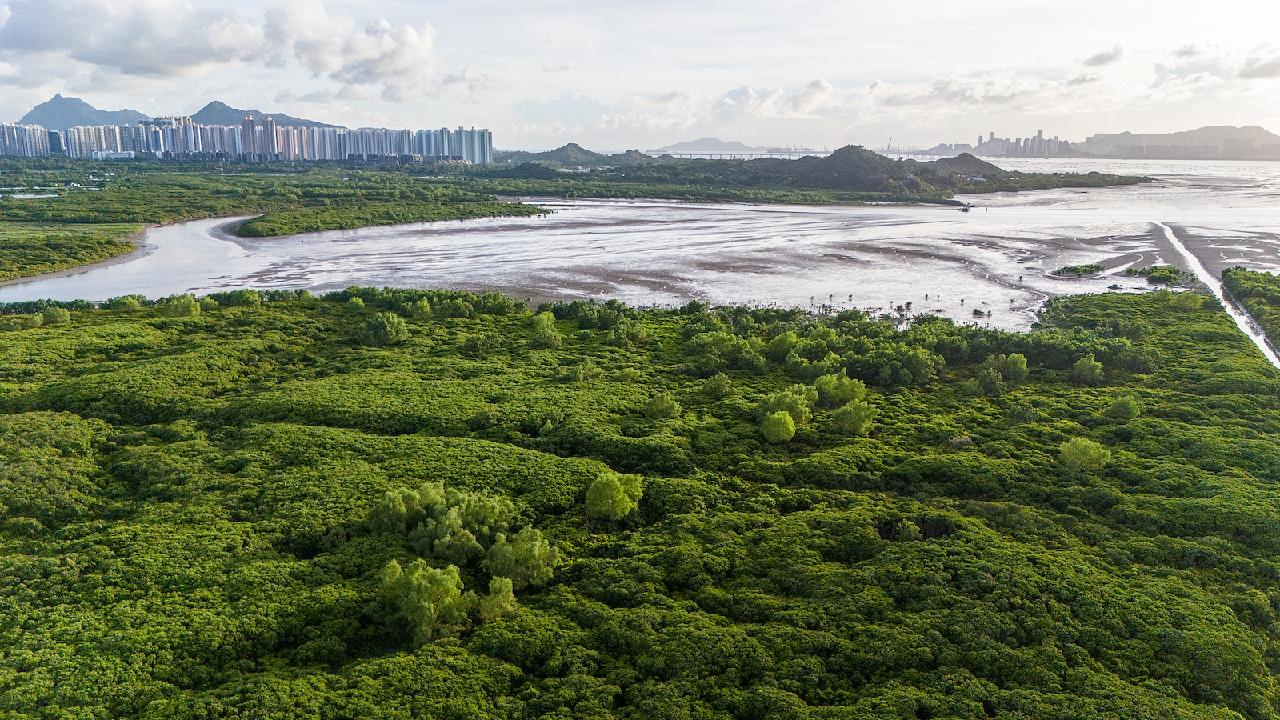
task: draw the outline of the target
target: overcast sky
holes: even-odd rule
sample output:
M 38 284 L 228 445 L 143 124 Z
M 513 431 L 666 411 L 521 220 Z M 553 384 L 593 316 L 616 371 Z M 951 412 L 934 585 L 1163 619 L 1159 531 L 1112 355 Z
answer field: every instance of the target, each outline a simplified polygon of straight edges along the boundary
M 1038 0 L 867 2 L 861 0 L 767 1 L 403 0 L 0 0 L 0 120 L 12 121 L 55 92 L 78 96 L 103 109 L 133 108 L 152 115 L 192 113 L 209 99 L 351 126 L 430 127 L 461 124 L 490 127 L 500 148 L 546 149 L 572 140 L 600 150 L 645 149 L 708 135 L 758 144 L 834 147 L 847 144 L 924 146 L 941 141 L 973 142 L 979 132 L 1022 137 L 1039 129 L 1069 139 L 1125 130 L 1163 132 L 1215 124 L 1259 124 L 1280 133 L 1280 3 L 1275 0 L 1075 0 L 1068 4 Z

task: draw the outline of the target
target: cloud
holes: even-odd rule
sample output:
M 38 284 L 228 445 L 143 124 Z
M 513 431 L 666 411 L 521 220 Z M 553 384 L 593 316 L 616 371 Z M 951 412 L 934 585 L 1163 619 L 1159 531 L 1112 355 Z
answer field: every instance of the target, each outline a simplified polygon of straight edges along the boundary
M 1202 51 L 1197 45 L 1189 44 L 1176 49 L 1173 54 L 1175 58 L 1191 58 L 1199 56 Z
M 1095 73 L 1082 73 L 1072 77 L 1066 81 L 1066 85 L 1072 87 L 1085 85 L 1095 83 L 1100 81 L 1101 77 Z
M 8 19 L 0 28 L 0 47 L 9 59 L 24 54 L 57 54 L 77 62 L 112 69 L 125 74 L 151 76 L 181 75 L 205 64 L 244 60 L 262 51 L 262 32 L 226 8 L 195 7 L 189 4 L 175 5 L 164 0 L 116 0 L 104 2 L 85 2 L 81 0 L 13 0 L 7 7 Z
M 747 85 L 726 92 L 714 103 L 713 114 L 723 119 L 731 119 L 745 116 L 776 119 L 798 119 L 815 117 L 831 109 L 834 103 L 835 88 L 826 80 L 818 79 L 810 82 L 801 90 L 789 93 L 782 88 L 757 88 Z
M 264 32 L 271 52 L 267 59 L 271 65 L 282 66 L 293 60 L 317 76 L 324 76 L 346 85 L 367 85 L 380 87 L 383 99 L 402 102 L 427 91 L 438 69 L 434 46 L 435 32 L 431 26 L 394 25 L 386 20 L 377 20 L 360 28 L 353 18 L 330 15 L 322 0 L 286 0 L 266 10 Z
M 971 106 L 996 106 L 1012 104 L 1041 94 L 1051 84 L 1046 80 L 1009 73 L 1000 73 L 992 75 L 962 78 L 943 78 L 935 80 L 923 88 L 881 91 L 884 85 L 874 86 L 872 92 L 876 94 L 879 105 L 889 107 L 932 106 L 946 107 Z
M 342 87 L 359 86 L 375 88 L 384 100 L 404 101 L 441 89 L 433 28 L 429 25 L 394 24 L 382 19 L 363 24 L 350 17 L 330 14 L 322 0 L 275 0 L 257 17 L 246 16 L 226 4 L 193 0 L 14 0 L 0 9 L 0 60 L 25 65 L 46 57 L 61 60 L 63 80 L 85 68 L 127 76 L 168 78 L 192 75 L 213 66 L 233 63 L 279 69 L 296 66 Z
M 1273 48 L 1263 48 L 1256 51 L 1252 56 L 1248 57 L 1239 71 L 1239 77 L 1246 79 L 1263 79 L 1280 78 L 1280 51 Z
M 565 64 L 549 65 L 545 65 L 541 68 L 544 73 L 559 73 L 571 70 L 575 67 L 575 63 L 563 63 Z
M 1123 54 L 1123 48 L 1119 44 L 1112 48 L 1112 49 L 1094 54 L 1082 61 L 1082 64 L 1089 67 L 1100 67 L 1110 65 L 1119 61 Z
M 816 112 L 830 103 L 834 92 L 834 87 L 826 79 L 819 79 L 810 82 L 804 89 L 791 98 L 790 102 L 792 107 L 796 112 L 807 115 Z
M 446 74 L 440 79 L 438 87 L 443 91 L 449 91 L 461 94 L 468 99 L 474 99 L 482 95 L 486 94 L 500 86 L 498 81 L 486 74 L 473 72 L 467 67 L 459 71 Z

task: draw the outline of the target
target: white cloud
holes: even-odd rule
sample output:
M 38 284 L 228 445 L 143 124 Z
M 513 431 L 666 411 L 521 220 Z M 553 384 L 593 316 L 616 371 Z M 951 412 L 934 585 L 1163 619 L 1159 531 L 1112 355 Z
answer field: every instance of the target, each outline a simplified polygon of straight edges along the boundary
M 713 104 L 713 114 L 723 119 L 750 117 L 769 119 L 796 119 L 816 117 L 830 111 L 838 103 L 834 86 L 823 78 L 809 82 L 801 91 L 789 92 L 782 88 L 756 88 L 747 84 L 726 92 Z
M 1280 50 L 1273 47 L 1265 47 L 1257 50 L 1247 59 L 1239 72 L 1240 77 L 1246 79 L 1263 79 L 1280 78 Z
M 441 86 L 433 82 L 439 72 L 435 49 L 435 30 L 429 25 L 394 24 L 384 19 L 362 25 L 353 18 L 330 14 L 322 0 L 281 0 L 267 7 L 260 18 L 247 17 L 228 5 L 177 0 L 12 0 L 0 12 L 0 59 L 25 64 L 45 55 L 65 60 L 65 76 L 73 75 L 76 64 L 127 76 L 174 77 L 194 74 L 212 66 L 234 63 L 282 68 L 294 65 L 343 87 L 360 86 L 376 88 L 384 100 L 403 101 L 425 95 Z
M 1120 45 L 1116 45 L 1112 49 L 1094 54 L 1082 61 L 1082 64 L 1089 67 L 1100 67 L 1110 65 L 1119 61 L 1123 55 L 1123 49 Z
M 474 100 L 488 94 L 500 86 L 499 82 L 494 78 L 486 74 L 473 72 L 470 68 L 463 68 L 462 70 L 445 74 L 439 81 L 438 86 L 439 91 L 455 93 L 469 100 Z
M 957 109 L 969 106 L 1003 106 L 1034 99 L 1053 87 L 1053 82 L 1036 77 L 1007 72 L 971 77 L 937 79 L 924 88 L 915 87 L 898 90 L 881 84 L 872 88 L 880 105 L 891 107 L 928 106 L 942 109 Z

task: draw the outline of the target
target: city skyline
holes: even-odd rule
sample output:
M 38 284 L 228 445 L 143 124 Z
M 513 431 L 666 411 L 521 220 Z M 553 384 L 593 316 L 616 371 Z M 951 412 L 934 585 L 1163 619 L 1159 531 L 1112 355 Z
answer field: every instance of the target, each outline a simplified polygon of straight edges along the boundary
M 1280 50 L 1270 30 L 1280 24 L 1280 6 L 1234 0 L 1209 5 L 1175 0 L 1154 11 L 1148 2 L 1083 0 L 1050 21 L 1010 0 L 994 0 L 973 8 L 927 1 L 907 18 L 867 2 L 774 4 L 757 0 L 676 4 L 661 0 L 644 11 L 563 0 L 523 5 L 446 0 L 427 6 L 402 0 L 222 0 L 201 5 L 140 0 L 0 0 L 0 106 L 8 109 L 5 120 L 57 91 L 82 96 L 101 107 L 194 108 L 202 97 L 219 96 L 238 106 L 267 108 L 353 127 L 408 127 L 427 117 L 461 118 L 499 134 L 502 149 L 546 149 L 569 139 L 606 150 L 657 147 L 693 137 L 730 137 L 752 145 L 883 146 L 889 140 L 923 146 L 945 138 L 973 138 L 993 127 L 1054 127 L 1063 138 L 1118 131 L 1165 132 L 1206 125 L 1280 125 Z
M 458 160 L 476 164 L 493 163 L 492 133 L 487 129 L 465 128 L 411 131 L 376 128 L 309 127 L 277 124 L 273 118 L 245 117 L 240 125 L 218 125 L 195 123 L 190 116 L 149 118 L 134 125 L 82 125 L 60 131 L 33 124 L 0 124 L 0 156 L 39 157 L 62 154 L 74 159 L 109 159 L 139 157 L 171 158 L 201 156 L 253 161 L 338 161 L 380 158 L 409 158 L 435 160 Z

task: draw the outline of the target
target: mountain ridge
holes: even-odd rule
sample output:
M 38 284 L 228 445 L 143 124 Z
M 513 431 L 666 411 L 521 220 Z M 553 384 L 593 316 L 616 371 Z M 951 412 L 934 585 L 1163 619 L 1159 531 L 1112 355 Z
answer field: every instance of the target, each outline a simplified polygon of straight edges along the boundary
M 48 100 L 35 106 L 18 121 L 21 124 L 38 125 L 51 130 L 66 130 L 72 127 L 83 125 L 133 125 L 149 116 L 133 109 L 109 110 L 101 110 L 91 105 L 80 98 L 66 97 L 58 93 Z
M 221 101 L 215 100 L 210 102 L 191 116 L 195 123 L 210 125 L 239 125 L 246 116 L 251 116 L 260 121 L 267 118 L 273 119 L 278 126 L 307 127 L 342 127 L 340 126 L 303 118 L 299 118 L 282 113 L 268 113 L 255 109 L 244 110 L 232 107 Z
M 67 97 L 58 92 L 52 98 L 35 106 L 18 120 L 19 124 L 39 125 L 47 129 L 64 131 L 75 126 L 121 125 L 133 125 L 156 115 L 149 115 L 133 109 L 102 110 L 77 97 Z M 271 118 L 280 126 L 307 127 L 343 127 L 324 122 L 291 116 L 283 113 L 269 113 L 255 109 L 238 109 L 218 100 L 214 100 L 207 103 L 198 111 L 190 116 L 195 123 L 210 125 L 239 125 L 247 115 L 259 120 Z

